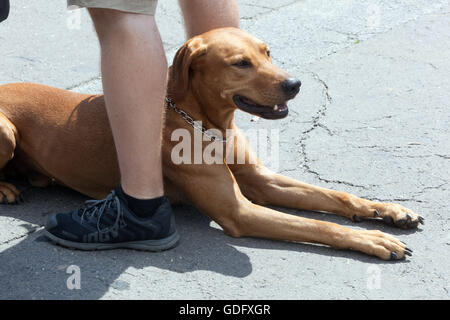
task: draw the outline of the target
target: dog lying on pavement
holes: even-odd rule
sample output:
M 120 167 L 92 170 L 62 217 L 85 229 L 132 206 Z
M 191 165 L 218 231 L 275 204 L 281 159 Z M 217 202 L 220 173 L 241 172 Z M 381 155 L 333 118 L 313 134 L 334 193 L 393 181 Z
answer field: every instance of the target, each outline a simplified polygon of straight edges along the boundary
M 352 249 L 387 260 L 403 259 L 412 252 L 405 244 L 391 235 L 375 230 L 357 230 L 332 223 L 299 217 L 264 207 L 268 205 L 307 210 L 331 212 L 348 218 L 356 222 L 362 219 L 381 219 L 399 228 L 416 228 L 424 220 L 418 214 L 398 204 L 369 201 L 347 193 L 315 186 L 272 172 L 261 163 L 234 121 L 234 111 L 238 109 L 266 119 L 281 119 L 288 115 L 287 101 L 294 98 L 299 91 L 301 82 L 272 64 L 268 47 L 261 41 L 243 31 L 233 28 L 220 28 L 189 39 L 178 51 L 169 72 L 166 113 L 162 147 L 165 193 L 172 202 L 189 202 L 220 225 L 226 234 L 235 237 L 258 237 L 297 242 L 322 243 L 338 249 Z M 103 95 L 82 94 L 31 83 L 16 83 L 0 86 L 0 169 L 6 174 L 13 172 L 26 175 L 33 186 L 45 187 L 54 181 L 94 198 L 102 198 L 121 181 L 114 144 L 106 113 Z M 181 127 L 194 136 L 196 130 L 204 136 L 201 146 L 203 150 L 214 144 L 226 150 L 216 155 L 224 161 L 215 163 L 174 162 L 173 150 L 177 143 L 172 138 L 173 132 Z M 0 182 L 0 202 L 7 204 L 16 203 L 21 195 L 15 186 L 6 182 Z M 244 161 L 236 161 L 239 150 L 244 150 Z

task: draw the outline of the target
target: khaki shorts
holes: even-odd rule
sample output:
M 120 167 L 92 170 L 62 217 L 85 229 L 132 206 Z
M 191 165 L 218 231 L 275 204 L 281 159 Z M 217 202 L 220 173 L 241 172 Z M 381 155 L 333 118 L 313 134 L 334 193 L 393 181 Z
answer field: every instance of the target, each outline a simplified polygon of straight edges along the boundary
M 82 7 L 91 8 L 102 8 L 113 9 L 122 11 L 127 12 L 154 15 L 156 10 L 158 0 L 67 0 L 67 5 L 69 10 L 78 8 Z

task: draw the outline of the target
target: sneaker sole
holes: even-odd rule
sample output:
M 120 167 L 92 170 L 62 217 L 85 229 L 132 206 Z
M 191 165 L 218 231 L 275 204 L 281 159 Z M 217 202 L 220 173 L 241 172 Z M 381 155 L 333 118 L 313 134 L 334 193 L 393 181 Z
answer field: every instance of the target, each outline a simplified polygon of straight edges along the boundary
M 89 251 L 98 250 L 125 249 L 130 249 L 155 252 L 167 250 L 173 248 L 178 245 L 180 237 L 177 232 L 167 237 L 162 239 L 127 242 L 117 243 L 84 243 L 74 242 L 57 237 L 46 230 L 45 229 L 44 235 L 57 244 L 69 248 Z

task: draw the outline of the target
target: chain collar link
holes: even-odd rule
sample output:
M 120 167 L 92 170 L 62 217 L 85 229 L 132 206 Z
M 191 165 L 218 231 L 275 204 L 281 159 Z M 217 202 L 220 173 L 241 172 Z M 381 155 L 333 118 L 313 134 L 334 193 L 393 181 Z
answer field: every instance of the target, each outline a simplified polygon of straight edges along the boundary
M 204 135 L 208 137 L 213 141 L 217 141 L 219 142 L 226 143 L 228 139 L 227 138 L 223 138 L 210 132 L 204 127 L 200 125 L 198 121 L 196 121 L 188 114 L 184 111 L 178 108 L 174 102 L 168 97 L 166 97 L 165 100 L 168 106 L 181 116 L 185 121 L 195 129 L 199 131 Z

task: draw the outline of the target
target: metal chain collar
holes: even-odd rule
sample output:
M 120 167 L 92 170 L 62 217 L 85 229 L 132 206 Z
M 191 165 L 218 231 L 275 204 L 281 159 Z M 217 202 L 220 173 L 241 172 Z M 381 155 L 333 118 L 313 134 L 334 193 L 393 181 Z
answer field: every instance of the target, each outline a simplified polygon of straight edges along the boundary
M 226 143 L 228 139 L 227 138 L 223 138 L 207 131 L 209 130 L 199 124 L 199 122 L 194 120 L 191 116 L 184 111 L 178 108 L 174 102 L 168 97 L 166 97 L 165 100 L 170 108 L 171 108 L 177 113 L 190 125 L 195 129 L 199 131 L 204 135 L 208 137 L 213 141 L 217 141 L 219 142 Z

